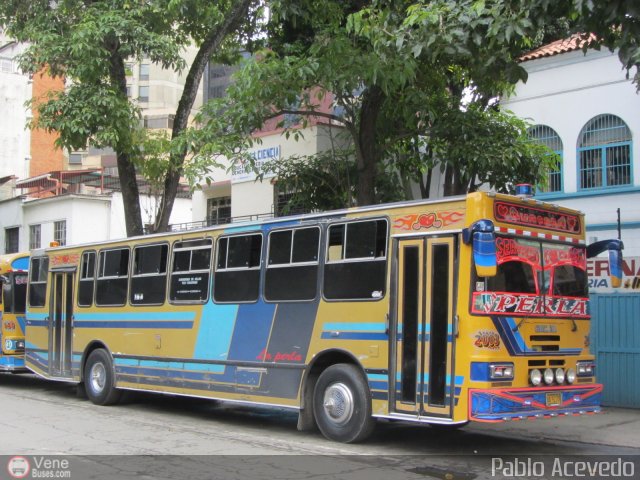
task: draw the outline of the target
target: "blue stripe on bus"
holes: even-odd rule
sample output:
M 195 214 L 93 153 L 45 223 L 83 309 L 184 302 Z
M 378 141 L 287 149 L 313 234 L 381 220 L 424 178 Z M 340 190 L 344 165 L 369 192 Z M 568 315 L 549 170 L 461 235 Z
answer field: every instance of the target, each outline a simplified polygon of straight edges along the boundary
M 374 374 L 368 373 L 367 376 L 369 380 L 378 381 L 387 381 L 388 379 L 388 375 L 384 374 Z
M 331 332 L 324 332 L 320 335 L 322 339 L 345 340 L 386 340 L 388 337 L 388 335 L 384 333 L 368 332 L 349 332 L 341 331 L 338 336 Z
M 16 319 L 21 328 L 23 333 L 25 332 L 26 324 L 26 319 L 24 315 L 18 315 L 17 314 Z
M 197 313 L 190 311 L 180 311 L 176 312 L 166 311 L 152 311 L 150 312 L 136 312 L 114 313 L 109 312 L 101 313 L 76 313 L 75 316 L 76 321 L 86 321 L 90 320 L 95 321 L 157 321 L 159 320 L 166 321 L 170 320 L 175 321 L 193 321 Z
M 136 328 L 140 329 L 149 328 L 180 329 L 189 329 L 193 328 L 193 321 L 75 321 L 74 328 Z
M 123 374 L 153 378 L 155 377 L 175 379 L 184 379 L 206 381 L 211 380 L 207 377 L 209 373 L 219 373 L 214 371 L 204 372 L 198 372 L 182 370 L 170 370 L 160 367 L 156 368 L 148 367 L 116 365 L 116 374 Z
M 194 358 L 201 359 L 226 360 L 228 357 L 231 341 L 238 312 L 238 305 L 217 305 L 209 301 L 203 308 L 194 351 Z
M 351 331 L 384 332 L 386 331 L 386 323 L 338 323 L 335 322 L 331 323 L 323 323 L 323 331 Z
M 169 371 L 179 374 L 188 371 L 192 371 L 201 375 L 205 373 L 223 373 L 225 365 L 186 362 L 174 362 L 147 360 L 143 360 L 124 358 L 115 358 L 114 362 L 117 368 L 122 369 L 128 368 L 139 369 L 145 369 L 146 372 L 149 369 L 172 369 Z M 162 376 L 161 371 L 153 370 L 157 376 Z
M 267 346 L 267 343 L 273 322 L 276 305 L 262 302 L 258 302 L 253 304 L 241 304 L 238 309 L 238 312 L 229 349 L 228 360 L 254 361 L 258 360 L 260 355 Z
M 27 319 L 31 321 L 34 320 L 44 320 L 50 315 L 47 313 L 35 313 L 29 312 L 27 318 Z

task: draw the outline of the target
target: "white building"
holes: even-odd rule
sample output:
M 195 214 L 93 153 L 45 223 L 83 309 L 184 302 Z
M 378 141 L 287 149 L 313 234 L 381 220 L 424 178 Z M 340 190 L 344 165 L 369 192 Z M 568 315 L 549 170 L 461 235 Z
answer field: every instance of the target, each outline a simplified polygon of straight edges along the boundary
M 91 148 L 75 152 L 63 152 L 63 161 L 49 163 L 46 155 L 44 159 L 48 166 L 30 164 L 32 136 L 25 125 L 31 114 L 24 104 L 32 95 L 33 82 L 18 70 L 15 58 L 25 47 L 6 38 L 0 33 L 0 98 L 3 108 L 0 118 L 0 253 L 20 251 L 48 246 L 51 241 L 65 245 L 126 237 L 126 232 L 122 197 L 117 186 L 117 165 L 115 152 L 110 149 L 99 150 Z M 127 86 L 129 97 L 141 107 L 144 127 L 169 131 L 173 125 L 173 117 L 182 92 L 187 72 L 165 70 L 147 60 L 127 64 Z M 175 224 L 189 223 L 192 219 L 191 199 L 183 187 L 174 203 L 170 223 Z M 140 203 L 143 224 L 153 224 L 158 198 L 141 193 Z M 197 54 L 195 47 L 185 51 L 185 59 L 189 64 Z M 202 88 L 200 88 L 194 106 L 194 111 L 202 106 Z M 104 178 L 102 184 L 92 181 L 91 175 Z M 33 173 L 35 166 L 38 173 L 44 168 L 45 174 Z M 111 184 L 105 187 L 104 179 Z
M 10 40 L 0 30 L 0 105 L 2 105 L 2 115 L 0 115 L 0 184 L 0 199 L 10 197 L 12 192 L 10 177 L 26 177 L 29 173 L 30 145 L 30 135 L 25 123 L 29 118 L 29 111 L 25 108 L 25 104 L 31 97 L 31 79 L 19 71 L 16 58 L 24 49 L 22 45 Z
M 578 37 L 544 46 L 524 56 L 522 65 L 528 72 L 528 82 L 518 84 L 513 95 L 502 102 L 502 108 L 534 123 L 530 134 L 561 155 L 562 163 L 558 171 L 551 173 L 547 192 L 538 192 L 537 198 L 577 209 L 586 213 L 588 241 L 617 237 L 617 209 L 620 209 L 625 256 L 640 256 L 640 154 L 637 143 L 640 132 L 640 96 L 636 91 L 636 87 L 623 69 L 617 55 L 606 50 L 582 52 Z

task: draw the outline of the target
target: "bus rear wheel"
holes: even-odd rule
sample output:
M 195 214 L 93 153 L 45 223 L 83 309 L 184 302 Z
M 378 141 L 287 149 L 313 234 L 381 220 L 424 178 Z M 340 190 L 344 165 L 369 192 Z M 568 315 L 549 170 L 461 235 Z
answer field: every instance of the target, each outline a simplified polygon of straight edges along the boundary
M 313 409 L 316 422 L 323 435 L 332 440 L 347 443 L 352 443 L 362 441 L 372 433 L 375 426 L 375 420 L 371 415 L 371 401 L 368 386 L 360 371 L 356 366 L 349 364 L 336 364 L 324 370 L 318 379 L 314 390 Z
M 122 393 L 115 387 L 115 375 L 110 355 L 103 349 L 97 349 L 90 354 L 85 365 L 84 372 L 84 384 L 86 395 L 94 404 L 101 405 L 112 405 L 118 402 Z

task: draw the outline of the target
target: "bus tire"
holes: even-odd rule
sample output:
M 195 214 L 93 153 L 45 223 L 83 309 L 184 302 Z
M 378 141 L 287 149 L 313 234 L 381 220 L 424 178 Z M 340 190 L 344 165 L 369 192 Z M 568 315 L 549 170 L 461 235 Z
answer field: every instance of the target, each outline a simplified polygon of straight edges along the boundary
M 97 349 L 90 353 L 84 369 L 84 386 L 87 397 L 96 405 L 112 405 L 118 402 L 121 395 L 121 391 L 115 388 L 115 373 L 110 356 L 106 350 L 102 349 Z
M 372 433 L 375 426 L 375 420 L 372 416 L 371 400 L 368 386 L 360 371 L 356 366 L 349 364 L 337 364 L 329 367 L 320 374 L 314 390 L 313 409 L 316 422 L 323 435 L 328 439 L 345 443 L 352 443 L 362 441 Z

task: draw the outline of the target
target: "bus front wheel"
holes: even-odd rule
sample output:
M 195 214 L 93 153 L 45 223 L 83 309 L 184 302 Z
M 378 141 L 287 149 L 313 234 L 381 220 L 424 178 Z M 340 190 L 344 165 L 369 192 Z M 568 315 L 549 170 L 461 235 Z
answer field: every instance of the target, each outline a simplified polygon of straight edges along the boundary
M 115 388 L 115 378 L 114 371 L 110 356 L 104 349 L 97 349 L 90 354 L 87 360 L 84 371 L 84 385 L 87 397 L 95 404 L 100 405 L 111 405 L 117 403 L 121 396 L 121 392 Z
M 357 442 L 366 439 L 372 432 L 375 426 L 375 420 L 371 415 L 371 401 L 368 386 L 360 371 L 356 366 L 349 364 L 336 364 L 323 371 L 318 379 L 314 390 L 313 409 L 316 422 L 323 435 L 332 440 L 347 443 Z

